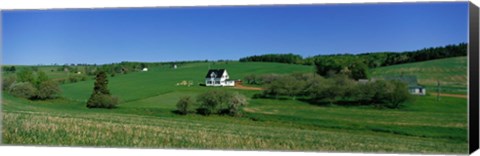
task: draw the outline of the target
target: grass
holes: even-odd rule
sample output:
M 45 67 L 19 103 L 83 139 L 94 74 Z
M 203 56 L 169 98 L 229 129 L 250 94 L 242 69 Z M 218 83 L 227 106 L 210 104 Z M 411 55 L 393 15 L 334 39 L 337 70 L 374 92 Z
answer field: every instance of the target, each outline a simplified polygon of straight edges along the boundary
M 126 102 L 146 98 L 173 91 L 179 91 L 183 92 L 188 91 L 200 92 L 206 89 L 205 87 L 200 87 L 199 84 L 204 83 L 204 79 L 209 67 L 208 63 L 192 63 L 181 66 L 177 69 L 167 68 L 168 67 L 150 68 L 148 72 L 142 72 L 132 73 L 125 75 L 120 75 L 110 79 L 109 86 L 112 94 L 119 96 Z M 231 79 L 243 79 L 247 74 L 256 73 L 278 73 L 282 74 L 296 72 L 307 72 L 315 70 L 312 66 L 294 65 L 275 63 L 248 63 L 248 65 L 238 62 L 231 62 L 227 63 L 217 63 L 213 65 L 210 65 L 211 68 L 225 68 L 229 74 Z M 88 99 L 91 93 L 93 86 L 93 80 L 76 83 L 63 85 L 62 87 L 65 92 L 65 97 L 79 101 Z M 194 82 L 194 86 L 190 87 L 182 86 L 176 86 L 176 84 L 184 80 Z
M 424 85 L 428 88 L 426 89 L 433 91 L 437 89 L 437 81 L 441 82 L 440 83 L 442 92 L 460 94 L 466 94 L 467 90 L 467 57 L 456 57 L 452 58 L 448 58 L 414 63 L 403 64 L 384 67 L 377 68 L 372 71 L 371 74 L 372 77 L 377 77 L 397 75 L 414 75 L 418 77 L 419 84 Z
M 463 153 L 466 149 L 466 120 L 466 116 L 458 115 L 448 115 L 452 112 L 436 113 L 432 112 L 420 113 L 396 110 L 385 110 L 338 107 L 320 107 L 291 101 L 280 104 L 272 102 L 257 101 L 263 104 L 256 104 L 252 103 L 250 109 L 257 111 L 248 113 L 247 117 L 238 119 L 224 116 L 213 116 L 205 117 L 196 115 L 176 116 L 169 112 L 173 108 L 163 109 L 159 106 L 153 109 L 164 110 L 154 114 L 150 114 L 141 109 L 132 109 L 127 112 L 123 109 L 86 111 L 82 103 L 67 105 L 60 100 L 52 103 L 33 102 L 29 104 L 17 103 L 13 103 L 16 99 L 6 96 L 5 109 L 10 110 L 10 105 L 33 105 L 37 107 L 32 111 L 4 111 L 3 141 L 8 144 L 16 143 L 36 145 L 80 146 L 123 147 L 145 147 L 215 149 L 281 150 L 334 151 L 377 152 L 411 152 L 444 153 Z M 253 121 L 248 117 L 256 117 L 259 121 Z M 413 115 L 407 118 L 398 117 L 405 115 Z M 295 106 L 298 111 L 290 112 Z M 51 109 L 59 109 L 55 113 Z
M 438 102 L 434 96 L 419 96 L 400 109 L 380 109 L 367 106 L 318 106 L 295 100 L 249 99 L 250 104 L 244 110 L 246 116 L 239 118 L 224 116 L 177 115 L 172 112 L 179 97 L 187 95 L 195 96 L 209 89 L 221 89 L 238 91 L 249 97 L 260 91 L 237 90 L 232 88 L 210 88 L 198 86 L 202 82 L 209 65 L 205 63 L 191 63 L 172 69 L 164 67 L 150 67 L 148 72 L 131 73 L 126 75 L 118 75 L 109 79 L 109 87 L 113 95 L 120 96 L 121 102 L 118 109 L 87 109 L 84 104 L 93 89 L 93 80 L 61 85 L 64 93 L 62 98 L 48 101 L 32 101 L 16 98 L 4 93 L 2 101 L 3 114 L 2 143 L 9 144 L 71 146 L 130 147 L 216 149 L 265 150 L 324 151 L 367 152 L 436 153 L 449 153 L 464 154 L 468 151 L 467 130 L 467 100 L 461 98 L 443 97 Z M 246 74 L 312 72 L 314 67 L 309 66 L 269 63 L 248 63 L 230 62 L 224 63 L 210 64 L 210 68 L 226 68 L 232 79 L 242 79 Z M 184 80 L 195 81 L 195 86 L 176 86 L 175 84 Z
M 61 71 L 57 71 L 58 67 L 59 66 L 55 66 L 45 65 L 43 66 L 38 66 L 38 71 L 42 71 L 46 73 L 48 77 L 52 79 L 67 78 L 71 75 L 73 75 L 73 73 L 70 73 Z M 31 66 L 15 65 L 16 71 L 21 71 L 27 68 L 30 68 L 31 70 Z M 13 74 L 13 73 L 8 72 L 4 72 L 3 71 L 2 76 L 9 76 Z M 83 67 L 79 67 L 79 69 L 83 69 Z M 8 66 L 10 65 L 5 65 Z

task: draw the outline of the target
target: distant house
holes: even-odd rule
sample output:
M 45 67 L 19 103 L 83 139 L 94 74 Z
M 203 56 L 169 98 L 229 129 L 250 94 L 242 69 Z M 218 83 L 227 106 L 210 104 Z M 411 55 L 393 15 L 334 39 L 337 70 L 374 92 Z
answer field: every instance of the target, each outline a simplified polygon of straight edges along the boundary
M 143 68 L 142 71 L 148 71 L 148 68 Z
M 414 76 L 400 76 L 396 77 L 386 77 L 387 80 L 397 80 L 403 82 L 407 84 L 409 93 L 413 95 L 426 95 L 426 90 L 424 86 L 419 85 L 416 77 Z
M 234 80 L 230 80 L 229 77 L 228 73 L 226 69 L 210 69 L 207 74 L 205 78 L 205 82 L 206 86 L 233 86 L 235 85 L 235 81 Z
M 177 69 L 177 65 L 175 63 L 173 66 L 173 69 Z

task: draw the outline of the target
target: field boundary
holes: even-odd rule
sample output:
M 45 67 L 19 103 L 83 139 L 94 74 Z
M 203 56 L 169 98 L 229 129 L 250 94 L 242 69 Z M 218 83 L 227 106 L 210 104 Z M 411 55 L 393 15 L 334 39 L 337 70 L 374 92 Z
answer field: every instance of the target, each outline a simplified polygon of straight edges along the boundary
M 438 95 L 446 97 L 451 97 L 462 98 L 467 99 L 468 97 L 468 95 L 456 94 L 441 93 Z M 435 94 L 432 96 L 436 96 L 436 92 Z
M 264 88 L 256 87 L 242 86 L 244 85 L 239 84 L 234 86 L 235 89 L 250 90 L 256 90 L 260 91 L 264 90 Z

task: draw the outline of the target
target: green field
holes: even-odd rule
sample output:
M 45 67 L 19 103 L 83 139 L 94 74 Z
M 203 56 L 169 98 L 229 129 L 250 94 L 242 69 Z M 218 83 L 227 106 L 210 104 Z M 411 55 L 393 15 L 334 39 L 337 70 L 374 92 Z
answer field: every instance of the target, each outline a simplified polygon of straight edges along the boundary
M 442 92 L 461 94 L 466 94 L 467 90 L 467 57 L 455 57 L 453 58 L 449 58 L 413 63 L 396 65 L 378 68 L 371 71 L 371 77 L 376 77 L 398 75 L 404 74 L 405 75 L 415 75 L 418 79 L 420 84 L 426 86 L 430 90 L 436 90 L 437 82 L 438 80 L 440 83 Z
M 248 63 L 231 62 L 214 64 L 200 63 L 189 63 L 173 69 L 162 66 L 150 67 L 148 72 L 136 72 L 109 78 L 109 89 L 113 95 L 120 97 L 121 101 L 117 109 L 87 109 L 85 103 L 93 89 L 93 80 L 71 83 L 62 85 L 63 98 L 45 101 L 32 101 L 16 98 L 4 93 L 2 95 L 3 124 L 2 129 L 2 143 L 9 144 L 71 146 L 130 147 L 145 147 L 207 149 L 277 150 L 379 152 L 424 153 L 449 153 L 466 154 L 468 150 L 467 129 L 467 99 L 460 98 L 444 97 L 438 102 L 434 96 L 417 97 L 400 109 L 380 109 L 367 106 L 318 106 L 295 100 L 249 99 L 249 105 L 243 109 L 247 112 L 244 117 L 237 118 L 226 116 L 177 115 L 172 112 L 179 97 L 186 95 L 194 96 L 211 89 L 235 90 L 249 97 L 261 91 L 238 90 L 233 88 L 212 88 L 200 86 L 209 67 L 214 68 L 226 68 L 232 79 L 240 79 L 249 74 L 277 73 L 282 74 L 298 72 L 305 73 L 313 73 L 315 67 L 309 66 L 273 63 Z M 380 68 L 372 71 L 372 75 L 378 75 L 382 72 L 393 72 L 409 67 L 420 67 L 417 65 L 407 64 Z M 175 86 L 183 80 L 195 82 L 195 86 Z M 423 77 L 419 75 L 421 83 L 428 82 L 429 77 L 426 73 Z M 463 57 L 436 61 L 458 61 L 467 58 Z M 465 75 L 461 71 L 452 74 L 452 77 Z M 450 68 L 467 69 L 460 64 Z M 434 65 L 424 67 L 435 69 Z M 430 61 L 421 63 L 436 62 Z

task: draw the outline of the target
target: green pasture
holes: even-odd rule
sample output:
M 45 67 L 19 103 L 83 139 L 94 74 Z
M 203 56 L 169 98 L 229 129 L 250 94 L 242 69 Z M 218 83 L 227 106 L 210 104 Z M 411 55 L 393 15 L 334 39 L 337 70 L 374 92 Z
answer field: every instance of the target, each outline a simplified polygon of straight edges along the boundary
M 393 76 L 396 75 L 414 75 L 418 77 L 419 84 L 423 85 L 427 87 L 427 92 L 437 89 L 437 81 L 440 82 L 440 86 L 441 92 L 453 93 L 458 94 L 466 94 L 467 90 L 467 83 L 468 79 L 467 72 L 468 67 L 467 64 L 467 57 L 452 57 L 454 58 L 449 58 L 427 61 L 412 63 L 395 65 L 383 67 L 378 68 L 371 70 L 371 77 Z
M 438 102 L 434 96 L 417 96 L 400 109 L 383 109 L 366 106 L 316 105 L 296 100 L 252 99 L 253 94 L 261 92 L 228 88 L 213 88 L 200 86 L 209 68 L 226 68 L 232 79 L 240 79 L 249 74 L 260 74 L 273 73 L 284 74 L 297 72 L 304 73 L 314 73 L 314 66 L 309 66 L 273 63 L 257 63 L 224 62 L 220 63 L 191 63 L 182 65 L 175 69 L 164 66 L 149 67 L 149 72 L 136 72 L 109 78 L 109 88 L 112 94 L 119 97 L 121 101 L 117 109 L 88 109 L 85 104 L 93 89 L 93 80 L 61 85 L 63 91 L 62 98 L 44 101 L 32 101 L 21 99 L 2 93 L 2 143 L 8 144 L 70 146 L 130 147 L 165 148 L 268 150 L 375 152 L 426 153 L 443 153 L 466 154 L 468 150 L 467 129 L 467 99 L 448 97 L 442 97 Z M 249 97 L 249 105 L 244 108 L 245 115 L 239 118 L 214 115 L 210 116 L 192 115 L 181 116 L 172 112 L 178 99 L 183 96 L 194 96 L 211 89 L 220 89 L 237 91 Z M 372 71 L 372 75 L 381 75 L 381 71 L 393 73 L 397 70 L 405 70 L 419 65 L 404 65 L 378 68 Z M 421 83 L 426 83 L 430 78 L 426 73 L 411 72 L 418 75 Z M 194 86 L 177 86 L 176 84 L 184 80 L 194 82 Z M 461 62 L 465 57 L 440 60 L 442 61 Z M 434 61 L 427 61 L 425 68 L 435 68 Z M 459 70 L 463 67 L 454 66 L 449 68 Z M 457 71 L 457 76 L 462 76 L 461 72 Z

